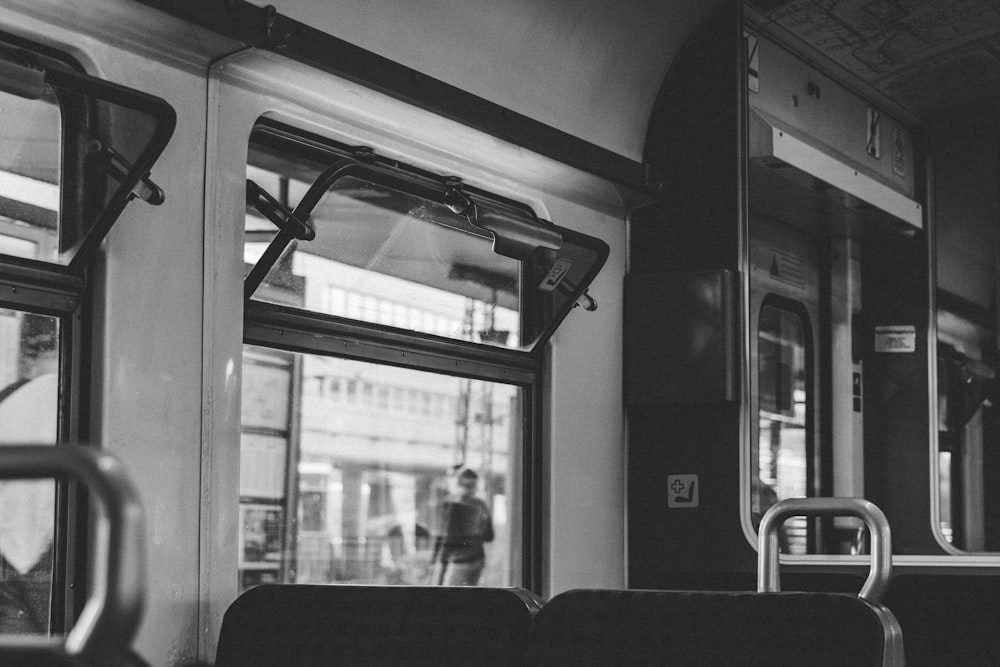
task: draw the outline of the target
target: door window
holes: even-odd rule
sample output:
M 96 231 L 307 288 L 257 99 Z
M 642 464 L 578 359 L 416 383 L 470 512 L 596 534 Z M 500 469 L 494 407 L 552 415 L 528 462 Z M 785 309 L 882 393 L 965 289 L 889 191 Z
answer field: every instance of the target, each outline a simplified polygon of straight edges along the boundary
M 758 335 L 758 381 L 759 401 L 758 418 L 759 428 L 756 486 L 754 497 L 754 518 L 757 523 L 766 510 L 778 500 L 808 496 L 810 448 L 807 416 L 809 407 L 808 326 L 804 314 L 766 300 L 760 312 Z M 800 554 L 807 552 L 807 524 L 803 517 L 793 517 L 786 522 L 780 540 L 783 552 Z

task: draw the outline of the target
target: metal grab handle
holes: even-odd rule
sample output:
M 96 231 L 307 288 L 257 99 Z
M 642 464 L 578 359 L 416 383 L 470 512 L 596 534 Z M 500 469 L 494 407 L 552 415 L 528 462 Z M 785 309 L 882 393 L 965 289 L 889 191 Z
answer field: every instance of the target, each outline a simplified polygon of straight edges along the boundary
M 145 533 L 143 514 L 137 491 L 128 478 L 120 461 L 109 454 L 81 446 L 18 446 L 0 446 L 0 479 L 36 479 L 59 478 L 76 480 L 87 486 L 101 509 L 90 584 L 91 592 L 78 620 L 62 643 L 48 638 L 19 637 L 12 643 L 0 643 L 0 656 L 9 647 L 19 658 L 56 654 L 98 664 L 127 655 L 141 620 L 145 599 L 146 568 Z
M 761 521 L 759 531 L 758 564 L 758 592 L 780 592 L 779 551 L 778 530 L 787 518 L 794 516 L 852 516 L 862 519 L 868 527 L 871 537 L 871 565 L 869 574 L 858 596 L 872 604 L 879 604 L 889 584 L 892 567 L 892 551 L 890 527 L 884 513 L 874 504 L 861 498 L 797 498 L 780 501 L 768 509 Z

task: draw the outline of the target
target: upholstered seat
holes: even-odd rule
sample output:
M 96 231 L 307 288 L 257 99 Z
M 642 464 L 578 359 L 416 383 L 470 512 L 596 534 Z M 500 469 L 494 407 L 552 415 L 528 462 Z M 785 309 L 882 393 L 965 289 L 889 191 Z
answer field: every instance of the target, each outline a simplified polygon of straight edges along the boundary
M 668 665 L 701 666 L 736 665 L 883 666 L 885 644 L 884 629 L 877 608 L 854 595 L 830 593 L 786 593 L 574 590 L 556 596 L 546 604 L 533 623 L 527 655 L 527 665 Z
M 247 591 L 230 606 L 225 615 L 216 657 L 216 667 L 267 665 L 297 667 L 343 665 L 521 665 L 533 615 L 541 602 L 529 592 L 519 589 L 321 585 L 264 585 Z

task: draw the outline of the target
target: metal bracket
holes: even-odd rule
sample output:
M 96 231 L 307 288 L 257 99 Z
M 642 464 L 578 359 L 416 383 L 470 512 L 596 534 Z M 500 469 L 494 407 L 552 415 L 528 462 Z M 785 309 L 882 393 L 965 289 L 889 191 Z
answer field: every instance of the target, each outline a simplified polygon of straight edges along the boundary
M 165 200 L 164 192 L 150 177 L 150 173 L 146 172 L 129 194 L 129 199 L 138 198 L 151 205 L 157 206 L 162 204 Z M 121 183 L 126 179 L 133 166 L 128 160 L 109 145 L 101 145 L 101 151 L 107 159 L 107 167 L 112 176 Z
M 583 307 L 585 311 L 591 312 L 596 311 L 598 307 L 597 301 L 589 293 L 586 288 L 575 303 L 573 307 Z
M 374 150 L 370 147 L 366 146 L 357 146 L 353 152 L 353 157 L 359 161 L 369 163 L 374 162 L 375 154 Z
M 463 184 L 460 178 L 456 177 L 447 177 L 444 181 L 444 186 L 446 191 L 442 202 L 454 213 L 458 215 L 470 215 L 474 210 L 475 206 L 471 199 L 464 193 Z
M 264 35 L 266 40 L 269 45 L 277 49 L 282 49 L 286 47 L 291 40 L 291 34 L 286 30 L 278 32 L 277 25 L 278 13 L 275 5 L 268 5 L 263 8 L 264 16 Z

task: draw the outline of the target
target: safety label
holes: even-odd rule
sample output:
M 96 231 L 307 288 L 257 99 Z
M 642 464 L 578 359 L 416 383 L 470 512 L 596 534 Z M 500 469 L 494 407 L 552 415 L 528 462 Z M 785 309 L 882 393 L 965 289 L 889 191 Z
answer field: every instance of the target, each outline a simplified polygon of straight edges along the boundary
M 771 277 L 783 282 L 803 289 L 806 284 L 806 269 L 802 259 L 794 255 L 775 249 L 771 249 L 768 267 L 768 272 Z
M 876 353 L 912 353 L 916 351 L 916 327 L 912 325 L 894 325 L 892 326 L 876 326 L 874 330 L 874 348 Z
M 570 260 L 563 258 L 559 258 L 553 265 L 542 282 L 539 286 L 539 290 L 547 292 L 553 292 L 567 275 L 573 264 Z
M 668 508 L 695 508 L 699 506 L 699 480 L 698 475 L 692 474 L 684 474 L 680 475 L 667 475 Z

